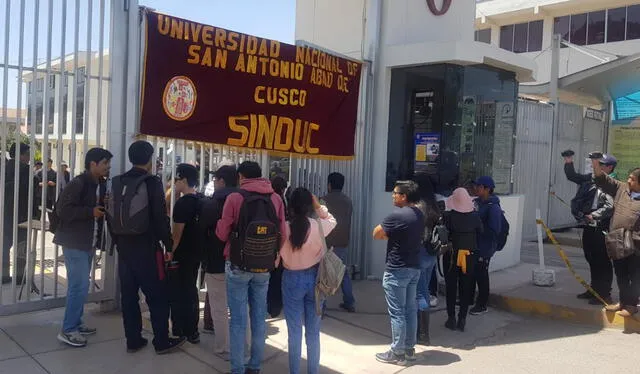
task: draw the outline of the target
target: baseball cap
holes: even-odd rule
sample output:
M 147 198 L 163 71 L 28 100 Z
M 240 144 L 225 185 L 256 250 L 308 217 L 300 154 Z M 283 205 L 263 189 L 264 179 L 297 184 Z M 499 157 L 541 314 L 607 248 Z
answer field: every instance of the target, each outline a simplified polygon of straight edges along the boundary
M 613 156 L 608 154 L 604 154 L 602 158 L 601 160 L 600 158 L 600 164 L 605 165 L 617 165 L 617 159 Z
M 495 183 L 493 179 L 491 177 L 487 176 L 482 176 L 478 178 L 477 179 L 475 182 L 476 185 L 481 185 L 490 188 L 495 188 Z

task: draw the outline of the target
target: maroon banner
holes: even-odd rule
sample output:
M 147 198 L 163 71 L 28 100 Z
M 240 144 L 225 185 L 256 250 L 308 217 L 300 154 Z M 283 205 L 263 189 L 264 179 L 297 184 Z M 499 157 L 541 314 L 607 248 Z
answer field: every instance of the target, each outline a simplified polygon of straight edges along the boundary
M 265 150 L 278 153 L 292 153 L 315 157 L 346 159 L 353 157 L 361 70 L 361 63 L 335 56 L 313 48 L 291 45 L 243 34 L 149 11 L 146 16 L 146 43 L 141 122 L 139 130 L 142 134 Z

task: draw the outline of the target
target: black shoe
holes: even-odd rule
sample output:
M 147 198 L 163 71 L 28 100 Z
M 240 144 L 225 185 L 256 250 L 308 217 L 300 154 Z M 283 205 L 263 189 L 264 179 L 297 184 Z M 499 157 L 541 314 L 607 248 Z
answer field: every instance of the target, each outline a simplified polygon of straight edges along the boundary
M 465 330 L 466 323 L 466 319 L 464 318 L 459 318 L 458 321 L 456 328 L 458 330 L 462 332 L 466 331 Z
M 192 344 L 196 344 L 200 343 L 200 336 L 199 332 L 196 332 L 188 337 L 187 338 L 188 342 Z
M 391 350 L 388 351 L 383 353 L 379 353 L 375 355 L 377 361 L 385 363 L 394 364 L 403 366 L 406 365 L 406 356 L 403 354 L 397 354 L 395 353 Z
M 182 337 L 178 338 L 169 338 L 167 343 L 166 344 L 166 345 L 160 347 L 156 347 L 156 353 L 160 355 L 171 353 L 179 349 L 186 342 L 186 338 L 185 337 Z
M 141 350 L 146 347 L 148 343 L 147 339 L 143 338 L 140 338 L 139 342 L 135 345 L 131 345 L 127 344 L 127 353 L 135 353 Z
M 586 292 L 577 295 L 578 300 L 579 299 L 588 300 L 595 298 L 589 291 L 584 291 Z
M 342 303 L 338 306 L 342 309 L 350 313 L 355 313 L 355 307 L 352 305 L 348 305 L 344 303 Z
M 472 315 L 479 315 L 486 314 L 488 311 L 487 307 L 484 307 L 476 305 L 468 312 Z
M 456 328 L 456 321 L 455 317 L 449 317 L 446 322 L 445 325 L 445 327 L 451 330 L 455 330 Z
M 252 369 L 249 368 L 245 369 L 245 374 L 259 374 L 260 372 L 260 370 L 258 369 Z

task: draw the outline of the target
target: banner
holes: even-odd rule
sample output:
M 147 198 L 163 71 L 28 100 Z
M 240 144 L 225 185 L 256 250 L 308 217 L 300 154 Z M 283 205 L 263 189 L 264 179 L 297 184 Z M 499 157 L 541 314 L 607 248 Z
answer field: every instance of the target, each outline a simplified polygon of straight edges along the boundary
M 146 15 L 146 41 L 140 133 L 150 135 L 264 150 L 277 153 L 293 153 L 306 156 L 335 159 L 348 159 L 353 157 L 361 70 L 361 63 L 338 57 L 310 47 L 291 45 L 239 33 L 170 16 L 148 11 Z

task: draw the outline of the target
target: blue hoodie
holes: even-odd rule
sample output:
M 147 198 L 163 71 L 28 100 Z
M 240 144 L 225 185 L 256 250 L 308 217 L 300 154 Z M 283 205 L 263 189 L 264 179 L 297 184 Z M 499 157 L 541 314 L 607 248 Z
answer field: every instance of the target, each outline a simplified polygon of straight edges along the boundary
M 477 241 L 479 257 L 486 258 L 491 258 L 496 251 L 497 243 L 497 237 L 501 230 L 501 221 L 502 209 L 500 205 L 500 201 L 498 197 L 494 195 L 490 195 L 488 200 L 484 201 L 478 198 L 474 200 L 485 230 L 477 235 Z

